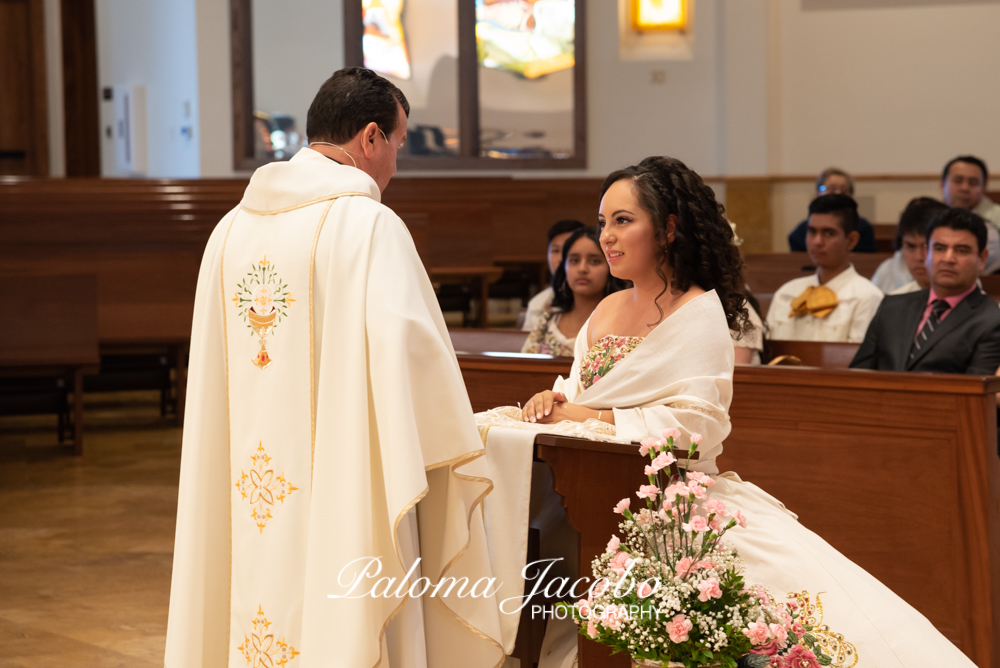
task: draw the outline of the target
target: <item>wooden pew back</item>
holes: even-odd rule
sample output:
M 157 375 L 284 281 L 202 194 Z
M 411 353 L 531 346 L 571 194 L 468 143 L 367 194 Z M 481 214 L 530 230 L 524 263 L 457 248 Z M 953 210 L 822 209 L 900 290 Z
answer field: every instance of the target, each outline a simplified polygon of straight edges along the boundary
M 814 342 L 802 341 L 770 340 L 770 348 L 772 359 L 782 356 L 791 356 L 799 359 L 802 366 L 839 369 L 847 369 L 858 349 L 860 344 L 836 342 Z
M 756 296 L 773 293 L 785 283 L 793 279 L 814 273 L 815 269 L 806 253 L 759 253 L 743 255 L 745 279 Z M 879 265 L 892 254 L 886 253 L 851 253 L 850 259 L 859 274 L 870 279 Z

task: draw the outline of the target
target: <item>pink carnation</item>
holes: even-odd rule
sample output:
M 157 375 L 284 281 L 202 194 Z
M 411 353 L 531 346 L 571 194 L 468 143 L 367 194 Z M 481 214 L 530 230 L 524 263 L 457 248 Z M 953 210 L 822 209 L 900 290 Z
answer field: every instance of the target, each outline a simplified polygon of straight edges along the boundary
M 689 484 L 688 486 L 690 491 L 695 497 L 697 499 L 704 499 L 707 493 L 706 488 L 701 485 L 697 484 Z
M 647 465 L 644 469 L 644 474 L 647 476 L 654 476 L 658 474 L 659 471 L 660 470 L 651 465 Z
M 648 437 L 641 440 L 640 445 L 639 451 L 642 456 L 647 456 L 650 449 L 654 449 L 658 446 L 659 442 L 656 438 Z
M 704 516 L 696 515 L 691 518 L 690 523 L 684 524 L 682 525 L 685 531 L 704 532 L 709 529 L 708 523 Z
M 589 600 L 582 599 L 575 603 L 580 615 L 585 618 L 589 618 L 591 613 L 591 609 Z
M 692 433 L 690 437 L 690 442 L 696 445 L 700 445 L 703 438 L 701 434 L 697 433 Z
M 614 534 L 607 545 L 606 552 L 611 553 L 615 552 L 619 549 L 620 545 L 620 539 Z
M 587 633 L 591 638 L 595 638 L 599 635 L 599 631 L 597 627 L 595 619 L 589 619 L 587 626 Z
M 623 575 L 632 563 L 634 561 L 627 552 L 619 551 L 608 565 L 609 569 L 615 572 L 619 575 Z
M 721 533 L 725 526 L 724 521 L 717 516 L 709 521 L 709 526 L 713 531 Z
M 768 625 L 762 621 L 756 621 L 749 624 L 747 629 L 744 629 L 744 634 L 748 636 L 753 645 L 760 645 L 766 642 L 770 636 Z
M 709 578 L 698 584 L 698 587 L 700 592 L 698 598 L 701 602 L 706 602 L 711 598 L 722 598 L 722 592 L 717 578 Z
M 614 507 L 613 511 L 618 514 L 623 514 L 625 510 L 630 507 L 630 498 L 624 498 Z
M 594 598 L 601 596 L 608 587 L 610 582 L 605 578 L 600 578 L 592 585 L 591 590 L 591 597 Z
M 747 518 L 743 515 L 741 511 L 737 510 L 733 512 L 732 516 L 736 521 L 740 527 L 745 528 L 747 525 Z
M 699 560 L 695 565 L 696 568 L 710 570 L 715 568 L 716 564 L 709 560 Z
M 655 485 L 642 485 L 636 493 L 639 498 L 644 498 L 651 499 L 656 497 L 660 492 L 659 488 Z
M 754 593 L 764 606 L 770 605 L 770 598 L 766 591 L 764 588 L 759 586 L 755 588 Z
M 724 517 L 726 514 L 726 507 L 724 501 L 713 498 L 706 501 L 704 505 L 706 509 L 709 513 Z
M 714 486 L 715 482 L 710 476 L 698 471 L 689 471 L 686 478 L 690 481 L 694 481 L 706 487 Z
M 678 561 L 675 567 L 675 571 L 678 576 L 683 577 L 693 570 L 694 560 L 690 557 L 685 557 Z
M 678 429 L 674 428 L 667 428 L 662 431 L 662 437 L 665 439 L 674 438 L 672 439 L 680 439 L 681 433 Z
M 650 596 L 653 592 L 652 587 L 645 580 L 638 585 L 637 590 L 637 594 L 640 599 L 644 599 Z
M 668 486 L 664 492 L 664 496 L 668 498 L 673 498 L 676 496 L 687 497 L 689 493 L 688 487 L 683 483 L 678 482 Z
M 667 623 L 667 629 L 671 642 L 679 643 L 688 641 L 688 633 L 693 627 L 692 622 L 683 614 L 678 614 L 671 621 Z
M 652 466 L 657 470 L 661 470 L 667 467 L 676 461 L 672 453 L 662 452 L 652 461 Z

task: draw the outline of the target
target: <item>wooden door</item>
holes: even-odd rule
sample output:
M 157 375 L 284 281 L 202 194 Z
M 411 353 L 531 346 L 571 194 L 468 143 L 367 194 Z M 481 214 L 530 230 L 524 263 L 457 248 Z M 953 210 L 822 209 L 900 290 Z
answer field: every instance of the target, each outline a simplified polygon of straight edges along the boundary
M 48 142 L 43 0 L 0 0 L 0 175 L 36 175 L 43 176 L 48 174 Z

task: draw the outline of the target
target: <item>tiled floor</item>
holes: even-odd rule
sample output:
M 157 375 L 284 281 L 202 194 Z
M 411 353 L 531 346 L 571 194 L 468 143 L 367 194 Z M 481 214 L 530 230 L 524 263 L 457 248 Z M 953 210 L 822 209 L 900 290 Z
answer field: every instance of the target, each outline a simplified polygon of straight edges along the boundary
M 85 455 L 78 459 L 56 443 L 54 418 L 0 418 L 0 667 L 21 666 L 36 668 L 101 668 L 162 666 L 168 604 L 180 454 L 181 432 L 170 419 L 160 418 L 157 393 L 86 397 Z

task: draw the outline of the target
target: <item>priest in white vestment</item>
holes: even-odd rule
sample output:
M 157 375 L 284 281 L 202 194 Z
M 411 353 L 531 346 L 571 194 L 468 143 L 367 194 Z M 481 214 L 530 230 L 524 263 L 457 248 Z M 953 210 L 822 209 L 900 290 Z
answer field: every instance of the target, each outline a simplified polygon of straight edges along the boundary
M 816 274 L 791 280 L 779 288 L 772 298 L 767 317 L 770 338 L 776 340 L 824 341 L 861 343 L 884 294 L 867 279 L 859 275 L 849 261 L 849 253 L 858 241 L 856 203 L 847 195 L 832 194 L 816 198 L 810 205 L 807 236 L 807 248 L 810 259 L 817 267 Z
M 395 152 L 406 138 L 407 101 L 393 85 L 366 69 L 338 71 L 320 90 L 310 110 L 307 130 L 315 149 L 302 149 L 290 162 L 270 164 L 256 171 L 240 204 L 219 223 L 204 254 L 196 296 L 165 663 L 168 668 L 271 666 L 306 667 L 398 668 L 454 665 L 496 667 L 504 661 L 498 600 L 485 596 L 420 596 L 420 576 L 435 584 L 443 577 L 491 578 L 493 569 L 485 538 L 483 501 L 492 490 L 484 450 L 434 292 L 403 223 L 379 198 L 395 170 Z M 369 592 L 382 576 L 394 579 L 375 595 Z

